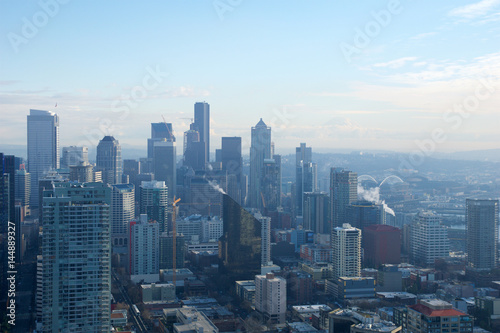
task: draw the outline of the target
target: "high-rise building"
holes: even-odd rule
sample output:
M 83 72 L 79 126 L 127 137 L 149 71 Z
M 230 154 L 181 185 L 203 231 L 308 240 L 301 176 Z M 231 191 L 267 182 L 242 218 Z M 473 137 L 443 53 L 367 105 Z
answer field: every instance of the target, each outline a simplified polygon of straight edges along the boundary
M 353 202 L 357 200 L 357 173 L 337 168 L 331 168 L 330 175 L 330 211 L 332 227 L 337 227 L 349 222 L 346 217 L 347 207 Z
M 197 102 L 194 106 L 194 130 L 198 131 L 200 140 L 198 141 L 202 143 L 203 148 L 201 151 L 201 159 L 204 163 L 203 170 L 210 161 L 210 107 L 208 103 L 204 102 Z
M 454 309 L 450 303 L 436 299 L 429 299 L 427 300 L 420 300 L 418 304 L 407 306 L 407 313 L 405 323 L 404 323 L 408 332 L 421 333 L 434 332 L 438 333 L 451 332 L 463 333 L 466 332 L 472 332 L 473 326 L 473 317 L 467 314 Z
M 329 207 L 330 203 L 329 198 L 327 193 L 323 192 L 303 192 L 304 199 L 303 212 L 303 225 L 306 230 L 311 230 L 316 233 L 323 234 L 331 234 L 331 226 L 329 222 L 330 215 L 329 214 Z
M 54 112 L 30 109 L 30 113 L 27 117 L 27 136 L 28 140 L 27 147 L 28 171 L 31 175 L 31 197 L 30 202 L 33 207 L 38 207 L 39 203 L 39 186 L 38 182 L 41 177 L 51 169 L 58 169 L 60 164 L 59 147 L 59 118 Z
M 261 199 L 259 203 L 259 208 L 261 211 L 265 209 L 268 211 L 276 211 L 277 208 L 281 206 L 281 155 L 273 155 L 273 158 L 269 159 L 264 159 L 261 174 L 260 186 L 261 194 Z
M 271 218 L 264 216 L 258 212 L 253 215 L 261 224 L 261 266 L 268 266 L 271 261 Z
M 371 267 L 376 268 L 383 264 L 397 264 L 401 263 L 401 255 L 400 251 L 401 247 L 401 230 L 395 227 L 384 225 L 377 224 L 368 226 L 363 229 L 363 238 L 364 260 L 366 267 Z
M 142 181 L 140 188 L 140 214 L 147 214 L 149 220 L 153 220 L 159 223 L 159 232 L 161 233 L 168 230 L 168 214 L 169 210 L 168 189 L 164 181 Z
M 260 222 L 250 213 L 243 208 L 233 199 L 224 193 L 223 198 L 223 234 L 219 241 L 219 257 L 220 261 L 219 268 L 220 273 L 226 276 L 231 281 L 230 285 L 234 285 L 234 281 L 252 279 L 261 272 L 261 252 L 262 240 L 261 233 L 262 227 Z
M 71 166 L 69 167 L 70 171 L 69 176 L 69 180 L 73 181 L 82 182 L 99 182 L 100 180 L 95 179 L 95 176 L 94 169 L 93 165 L 89 164 L 82 163 L 82 164 Z M 98 172 L 102 175 L 100 171 Z
M 361 273 L 361 230 L 353 227 L 346 223 L 341 227 L 335 227 L 333 230 L 331 242 L 332 246 L 332 255 L 333 277 L 334 281 L 340 277 L 359 277 Z
M 134 159 L 127 159 L 123 160 L 123 174 L 124 176 L 128 176 L 129 180 L 129 182 L 127 183 L 135 184 L 137 180 L 138 175 L 141 174 L 141 162 Z
M 190 126 L 190 130 L 184 132 L 184 158 L 183 165 L 189 167 L 190 167 L 194 170 L 203 170 L 205 166 L 205 143 L 200 141 L 200 133 L 195 129 L 195 125 L 193 122 Z
M 151 123 L 151 138 L 148 139 L 148 146 L 147 159 L 153 159 L 154 155 L 153 149 L 155 141 L 168 141 L 175 142 L 175 137 L 173 133 L 172 124 L 164 122 L 158 123 Z
M 262 207 L 262 198 L 261 177 L 263 173 L 264 163 L 264 159 L 271 159 L 271 128 L 266 125 L 261 118 L 259 122 L 251 130 L 250 164 L 250 166 L 248 200 L 247 206 L 254 208 L 258 208 Z
M 362 230 L 367 226 L 381 224 L 385 224 L 384 216 L 385 214 L 383 205 L 368 201 L 364 200 L 356 200 L 346 207 L 346 217 L 351 225 Z
M 499 212 L 499 200 L 489 200 L 467 199 L 466 204 L 467 241 L 467 264 L 469 269 L 484 270 L 490 270 L 498 267 L 498 234 Z
M 30 204 L 31 179 L 31 174 L 27 172 L 23 165 L 21 165 L 21 169 L 15 171 L 15 200 L 19 202 L 22 207 L 28 207 Z
M 160 269 L 173 269 L 173 234 L 165 232 L 160 235 Z M 185 248 L 186 241 L 184 236 L 180 234 L 176 234 L 176 265 L 176 269 L 184 268 L 184 264 L 186 252 L 186 246 Z
M 255 276 L 255 306 L 256 310 L 263 314 L 267 320 L 277 324 L 284 324 L 286 317 L 286 300 L 287 296 L 286 289 L 286 280 L 281 277 L 277 277 L 272 273 L 268 273 L 265 275 L 259 275 Z
M 89 164 L 88 155 L 88 147 L 68 146 L 70 147 L 63 147 L 62 150 L 61 168 L 69 168 L 70 166 L 74 166 L 84 164 Z
M 110 332 L 111 282 L 111 257 L 110 188 L 104 183 L 89 183 L 79 184 L 65 182 L 56 184 L 54 190 L 44 192 L 43 206 L 44 214 L 42 249 L 43 260 L 42 299 L 43 307 L 42 314 L 43 332 Z
M 113 254 L 117 254 L 125 258 L 126 256 L 128 245 L 128 229 L 129 223 L 135 218 L 135 189 L 133 184 L 118 184 L 112 185 L 111 196 L 111 237 Z
M 450 247 L 447 228 L 441 224 L 441 218 L 432 212 L 428 211 L 419 212 L 411 226 L 410 233 L 410 252 L 412 260 L 416 263 L 423 265 L 430 266 L 434 265 L 436 259 L 450 256 L 449 255 Z
M 121 184 L 122 178 L 122 166 L 121 147 L 118 140 L 117 140 L 112 136 L 105 136 L 99 143 L 97 147 L 96 166 L 97 170 L 102 172 L 102 178 L 104 183 L 110 184 Z
M 129 222 L 130 242 L 129 250 L 130 264 L 129 268 L 132 280 L 137 281 L 143 280 L 149 282 L 155 282 L 159 281 L 159 250 L 160 252 L 159 239 L 160 234 L 158 222 L 149 220 L 147 214 L 141 214 L 139 220 Z
M 155 141 L 153 147 L 153 169 L 156 181 L 164 181 L 168 189 L 168 194 L 170 202 L 173 202 L 173 199 L 176 194 L 176 145 L 175 141 L 163 141 Z
M 241 205 L 243 196 L 242 191 L 242 171 L 243 165 L 241 147 L 241 137 L 222 137 L 221 142 L 221 156 L 222 170 L 226 172 L 228 179 L 227 193 Z
M 296 216 L 302 216 L 303 212 L 303 192 L 312 192 L 316 191 L 316 182 L 315 181 L 317 177 L 315 174 L 316 168 L 312 161 L 312 147 L 306 147 L 306 143 L 301 143 L 300 147 L 296 147 L 296 167 L 295 198 L 295 208 Z

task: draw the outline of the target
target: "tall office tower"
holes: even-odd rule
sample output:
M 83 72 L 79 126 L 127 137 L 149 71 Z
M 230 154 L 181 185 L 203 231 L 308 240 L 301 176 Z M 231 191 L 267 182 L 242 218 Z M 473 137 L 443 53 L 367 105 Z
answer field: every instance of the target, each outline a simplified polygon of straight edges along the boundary
M 127 176 L 130 184 L 135 184 L 137 180 L 138 175 L 141 173 L 141 165 L 140 161 L 132 159 L 127 159 L 123 160 L 123 177 Z
M 8 222 L 11 221 L 10 216 L 11 218 L 10 204 L 11 200 L 10 195 L 10 179 L 8 171 L 7 173 L 8 166 L 7 168 L 5 156 L 3 153 L 0 153 L 0 234 L 6 234 L 8 227 Z
M 329 222 L 329 206 L 330 204 L 328 195 L 324 192 L 304 192 L 304 198 L 303 223 L 304 229 L 314 231 L 314 233 L 323 234 L 331 234 L 331 226 Z
M 272 273 L 268 273 L 265 275 L 259 275 L 255 276 L 255 308 L 267 318 L 265 319 L 277 324 L 281 324 L 285 323 L 286 315 L 286 301 L 287 297 L 286 286 L 286 280 L 281 277 L 277 277 Z
M 158 222 L 154 221 L 148 221 L 148 216 L 145 214 L 141 214 L 138 221 L 132 221 L 129 223 L 130 233 L 130 245 L 129 250 L 130 262 L 129 271 L 133 281 L 138 280 L 136 281 L 144 280 L 148 282 L 157 282 L 159 279 L 159 237 L 160 235 Z
M 363 229 L 363 236 L 364 262 L 367 267 L 377 268 L 383 264 L 401 264 L 401 230 L 395 227 L 384 225 L 376 224 L 368 226 Z
M 296 199 L 295 206 L 296 216 L 302 216 L 303 212 L 303 192 L 314 192 L 316 189 L 313 183 L 314 178 L 312 173 L 313 169 L 311 164 L 312 160 L 312 147 L 306 147 L 306 143 L 301 143 L 300 147 L 296 147 L 296 172 L 295 201 Z
M 111 184 L 121 184 L 122 176 L 122 168 L 121 147 L 118 140 L 117 140 L 112 136 L 105 136 L 99 143 L 97 147 L 96 166 L 97 170 L 102 172 L 102 178 L 104 183 Z
M 332 227 L 336 227 L 340 226 L 344 223 L 348 222 L 346 219 L 346 209 L 351 203 L 357 200 L 357 173 L 337 168 L 331 168 L 330 175 L 330 218 L 332 222 Z
M 362 230 L 366 227 L 372 225 L 385 224 L 384 214 L 385 214 L 383 205 L 364 200 L 356 200 L 346 207 L 346 217 L 348 222 L 353 226 Z
M 262 167 L 261 177 L 260 184 L 260 190 L 261 196 L 258 209 L 259 208 L 262 212 L 265 208 L 268 211 L 276 211 L 277 208 L 281 206 L 281 155 L 275 155 L 270 159 L 264 159 Z
M 252 279 L 261 272 L 261 254 L 262 240 L 261 233 L 262 227 L 260 222 L 250 213 L 243 208 L 234 200 L 229 195 L 223 194 L 223 234 L 219 241 L 219 270 L 221 274 L 229 279 L 228 284 L 233 285 L 234 281 Z
M 3 183 L 1 186 L 3 186 L 3 192 L 2 206 L 1 206 L 3 218 L 1 228 L 2 233 L 6 233 L 8 228 L 7 221 L 12 222 L 16 222 L 15 219 L 15 174 L 16 170 L 15 165 L 15 156 L 11 155 L 5 155 L 2 153 L 0 153 L 0 171 L 3 178 Z
M 221 142 L 221 154 L 222 170 L 226 172 L 228 180 L 227 192 L 234 200 L 241 204 L 242 202 L 242 170 L 243 166 L 241 146 L 241 137 L 222 137 Z
M 155 180 L 160 181 L 164 181 L 168 189 L 168 193 L 170 202 L 173 202 L 173 199 L 176 194 L 176 145 L 175 141 L 155 141 L 153 148 L 153 168 Z
M 490 270 L 498 267 L 498 246 L 499 200 L 489 200 L 467 199 L 466 204 L 467 241 L 467 260 L 468 268 L 479 270 Z
M 195 129 L 195 125 L 194 123 L 190 125 L 190 130 L 184 132 L 184 150 L 183 154 L 184 158 L 183 165 L 189 167 L 190 167 L 194 170 L 203 170 L 205 166 L 205 162 L 204 153 L 205 146 L 204 142 L 200 142 L 200 133 Z
M 262 205 L 262 201 L 261 194 L 262 190 L 260 182 L 263 171 L 264 163 L 264 159 L 271 159 L 271 128 L 266 125 L 261 118 L 257 125 L 251 129 L 250 165 L 248 200 L 247 206 L 254 208 L 260 208 Z
M 15 171 L 15 200 L 21 207 L 21 212 L 23 217 L 27 215 L 28 213 L 30 202 L 31 178 L 31 174 L 27 172 L 23 164 L 21 164 L 20 169 Z
M 112 252 L 124 258 L 127 252 L 128 242 L 128 229 L 129 223 L 135 218 L 135 189 L 133 184 L 117 184 L 111 186 L 111 230 Z
M 333 277 L 335 280 L 341 277 L 359 277 L 361 272 L 361 230 L 353 227 L 346 223 L 341 227 L 337 227 L 333 228 L 332 239 L 331 241 L 332 245 L 332 255 Z
M 199 132 L 199 140 L 202 144 L 203 148 L 200 152 L 201 154 L 201 161 L 203 161 L 203 170 L 210 161 L 210 107 L 208 103 L 204 102 L 197 102 L 194 106 L 194 127 L 193 129 Z
M 168 141 L 175 142 L 176 140 L 173 131 L 171 123 L 162 122 L 160 123 L 151 123 L 151 138 L 149 138 L 147 144 L 148 144 L 147 159 L 154 159 L 154 153 L 153 149 L 154 147 L 154 143 L 158 141 Z
M 423 212 L 419 212 L 411 226 L 410 233 L 410 253 L 414 262 L 423 265 L 430 266 L 434 265 L 436 259 L 447 257 L 449 256 L 450 246 L 448 236 L 447 228 L 441 224 L 441 218 L 437 215 L 428 211 Z
M 160 250 L 159 254 L 160 258 L 160 269 L 173 269 L 173 235 L 165 232 L 160 235 Z M 184 236 L 180 234 L 176 234 L 176 269 L 184 268 L 185 254 L 186 256 L 185 244 L 186 240 Z
M 258 212 L 253 215 L 261 224 L 261 266 L 268 266 L 271 261 L 271 218 L 264 216 Z
M 61 168 L 69 168 L 70 166 L 74 166 L 84 164 L 89 164 L 88 155 L 88 147 L 68 146 L 70 147 L 63 147 L 62 150 Z
M 28 171 L 31 175 L 31 197 L 30 202 L 33 207 L 38 207 L 39 203 L 39 186 L 38 182 L 41 177 L 51 169 L 58 169 L 60 164 L 59 149 L 59 118 L 54 112 L 31 109 L 30 113 L 27 117 L 27 134 L 28 140 L 27 147 Z
M 143 181 L 140 187 L 140 214 L 147 214 L 148 219 L 158 222 L 160 233 L 168 230 L 168 214 L 169 210 L 168 189 L 164 181 Z
M 110 187 L 102 183 L 87 183 L 79 184 L 64 182 L 55 185 L 54 190 L 44 192 L 43 206 L 44 214 L 42 249 L 43 261 L 43 285 L 42 289 L 43 306 L 42 319 L 44 332 L 110 332 L 111 282 L 111 258 Z
M 69 176 L 69 180 L 71 181 L 84 182 L 97 182 L 99 181 L 95 179 L 94 174 L 94 169 L 93 165 L 86 163 L 88 164 L 83 164 L 72 166 L 69 167 L 70 171 Z

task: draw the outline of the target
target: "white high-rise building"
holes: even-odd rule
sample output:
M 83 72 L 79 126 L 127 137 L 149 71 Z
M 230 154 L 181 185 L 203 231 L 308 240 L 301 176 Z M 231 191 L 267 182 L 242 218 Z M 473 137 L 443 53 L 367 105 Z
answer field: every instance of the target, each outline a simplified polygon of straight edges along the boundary
M 30 205 L 37 208 L 39 204 L 39 186 L 38 182 L 41 177 L 51 169 L 58 169 L 60 160 L 59 151 L 59 118 L 54 112 L 48 111 L 30 109 L 30 113 L 27 117 L 27 147 L 28 171 L 31 175 L 31 194 Z
M 413 261 L 421 265 L 425 265 L 429 266 L 434 265 L 435 259 L 441 258 L 449 256 L 450 245 L 447 230 L 447 228 L 441 224 L 441 218 L 437 215 L 428 211 L 420 212 L 415 218 L 414 222 L 411 226 L 410 233 L 410 251 Z
M 223 221 L 217 215 L 212 217 L 208 218 L 202 220 L 201 238 L 201 242 L 207 243 L 208 242 L 217 242 L 223 234 Z
M 342 227 L 333 228 L 332 235 L 332 255 L 333 277 L 335 279 L 342 277 L 359 277 L 361 272 L 361 230 L 353 227 L 349 224 L 345 223 Z
M 265 315 L 266 319 L 270 320 L 274 323 L 280 324 L 285 322 L 286 316 L 286 280 L 280 277 L 275 277 L 274 273 L 268 273 L 265 275 L 255 275 L 255 309 Z
M 261 249 L 261 266 L 268 266 L 271 261 L 271 218 L 263 216 L 258 212 L 253 215 L 261 224 L 261 238 L 262 242 Z
M 155 221 L 148 221 L 148 216 L 145 214 L 141 214 L 139 221 L 134 221 L 130 223 L 130 268 L 129 266 L 132 281 L 136 281 L 137 282 L 141 280 L 152 283 L 159 281 L 159 235 L 160 237 L 159 224 Z
M 54 184 L 54 189 L 50 196 L 43 197 L 43 205 L 42 276 L 42 316 L 43 332 L 110 332 L 111 282 L 111 255 L 110 188 L 102 183 L 75 183 L 63 182 Z
M 112 253 L 117 256 L 120 264 L 125 264 L 128 257 L 129 239 L 128 229 L 129 223 L 135 218 L 135 189 L 133 184 L 118 184 L 111 186 L 111 228 Z

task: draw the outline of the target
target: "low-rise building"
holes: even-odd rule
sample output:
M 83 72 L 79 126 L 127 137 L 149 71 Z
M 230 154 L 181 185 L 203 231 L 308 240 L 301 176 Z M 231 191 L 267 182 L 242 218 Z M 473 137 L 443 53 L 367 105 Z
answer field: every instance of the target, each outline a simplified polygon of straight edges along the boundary
M 152 283 L 154 284 L 145 284 L 141 285 L 141 290 L 143 304 L 144 303 L 174 301 L 176 296 L 174 285 L 170 283 L 162 284 L 158 284 Z
M 418 333 L 437 332 L 435 333 L 448 332 L 455 332 L 459 333 L 464 332 L 471 332 L 473 327 L 473 317 L 467 314 L 452 308 L 451 303 L 436 299 L 431 299 L 427 300 L 422 300 L 417 304 L 408 307 L 406 327 L 408 331 Z

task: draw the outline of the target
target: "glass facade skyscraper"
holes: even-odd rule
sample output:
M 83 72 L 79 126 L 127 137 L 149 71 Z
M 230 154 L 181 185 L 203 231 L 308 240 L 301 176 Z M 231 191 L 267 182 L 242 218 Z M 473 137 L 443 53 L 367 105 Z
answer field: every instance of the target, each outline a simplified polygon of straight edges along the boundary
M 105 136 L 99 143 L 97 147 L 96 166 L 97 170 L 102 172 L 102 178 L 104 183 L 113 184 L 122 184 L 122 166 L 121 147 L 118 140 L 117 140 L 112 136 Z

